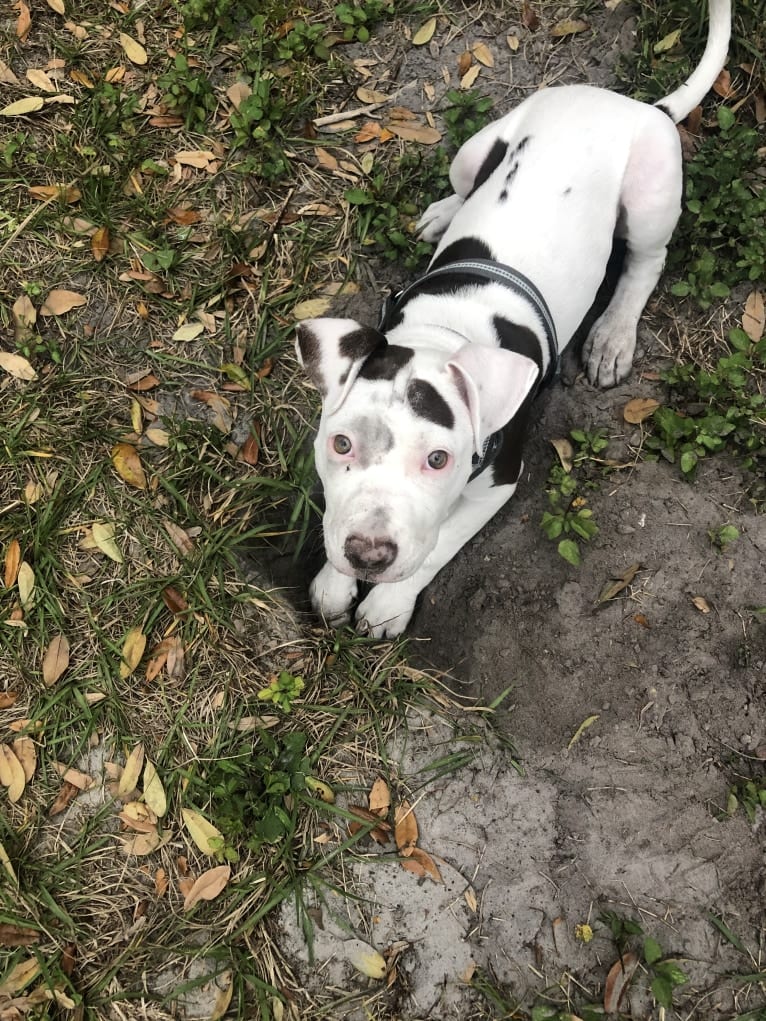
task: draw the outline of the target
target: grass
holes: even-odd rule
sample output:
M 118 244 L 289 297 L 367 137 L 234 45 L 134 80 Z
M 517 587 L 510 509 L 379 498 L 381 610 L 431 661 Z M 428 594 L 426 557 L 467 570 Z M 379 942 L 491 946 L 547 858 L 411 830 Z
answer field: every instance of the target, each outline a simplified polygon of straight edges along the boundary
M 30 32 L 14 44 L 3 101 L 69 96 L 34 112 L 5 118 L 0 150 L 1 349 L 22 359 L 36 378 L 0 374 L 0 664 L 3 743 L 31 739 L 35 767 L 15 805 L 0 791 L 0 988 L 23 1017 L 171 1018 L 213 978 L 219 1009 L 241 1017 L 281 1018 L 302 993 L 271 935 L 275 909 L 304 885 L 325 882 L 319 869 L 353 851 L 370 827 L 349 838 L 343 809 L 320 800 L 316 780 L 342 796 L 390 773 L 385 744 L 410 705 L 452 706 L 429 678 L 408 666 L 399 647 L 374 645 L 351 633 L 329 635 L 295 613 L 267 578 L 273 556 L 306 547 L 315 526 L 314 484 L 309 444 L 316 409 L 291 357 L 292 308 L 307 300 L 325 301 L 369 266 L 370 253 L 417 267 L 428 253 L 412 239 L 412 220 L 428 199 L 445 189 L 446 157 L 416 144 L 354 142 L 355 127 L 317 136 L 311 119 L 351 103 L 362 78 L 342 49 L 387 19 L 400 32 L 432 13 L 428 4 L 310 2 L 297 20 L 290 4 L 193 0 L 159 10 L 85 3 L 68 24 L 51 3 L 32 7 Z M 121 841 L 142 833 L 117 817 L 113 788 L 139 744 L 156 769 L 168 806 L 146 824 L 163 845 L 141 856 L 122 853 Z M 490 115 L 483 96 L 457 92 L 445 100 L 445 121 L 453 143 Z M 183 908 L 192 881 L 229 863 L 232 877 L 215 900 Z M 220 834 L 204 851 L 182 821 L 189 808 L 201 814 Z M 425 782 L 473 761 L 472 744 L 437 759 Z M 42 315 L 50 291 L 71 290 L 86 300 L 65 313 Z M 68 639 L 66 663 L 58 676 L 45 659 L 57 635 Z M 131 448 L 144 475 L 126 476 L 114 452 L 120 443 Z M 119 33 L 146 49 L 146 64 L 127 59 Z M 131 802 L 144 811 L 149 784 L 141 772 Z M 125 663 L 130 634 L 147 641 L 135 662 Z M 84 791 L 60 776 L 60 765 L 77 770 Z M 35 583 L 31 594 L 19 588 L 19 566 Z M 319 826 L 332 838 L 322 849 L 314 841 Z

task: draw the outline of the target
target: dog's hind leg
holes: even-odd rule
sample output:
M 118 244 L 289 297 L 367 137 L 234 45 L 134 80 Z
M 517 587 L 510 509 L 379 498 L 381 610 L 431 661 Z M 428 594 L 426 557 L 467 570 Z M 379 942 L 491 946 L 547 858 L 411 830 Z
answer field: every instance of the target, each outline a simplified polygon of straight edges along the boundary
M 634 141 L 623 182 L 620 197 L 621 208 L 616 233 L 626 241 L 626 252 L 623 270 L 610 303 L 590 331 L 583 350 L 583 358 L 589 380 L 603 387 L 613 386 L 627 376 L 631 368 L 639 319 L 646 303 L 657 283 L 664 264 L 668 244 L 680 213 L 682 181 L 680 145 L 675 127 L 670 120 L 652 117 Z

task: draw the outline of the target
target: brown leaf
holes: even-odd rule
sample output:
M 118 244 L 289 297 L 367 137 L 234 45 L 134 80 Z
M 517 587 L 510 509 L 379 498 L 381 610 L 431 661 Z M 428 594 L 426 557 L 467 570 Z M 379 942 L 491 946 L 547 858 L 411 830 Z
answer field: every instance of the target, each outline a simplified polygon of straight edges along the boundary
M 127 632 L 123 645 L 119 673 L 121 678 L 125 679 L 131 675 L 142 659 L 146 646 L 147 638 L 140 628 L 132 628 Z
M 763 292 L 754 289 L 747 297 L 742 322 L 743 329 L 753 343 L 757 343 L 763 335 L 766 324 L 766 315 Z
M 72 204 L 78 201 L 81 197 L 81 193 L 79 189 L 73 186 L 59 184 L 57 185 L 50 185 L 32 186 L 27 189 L 31 196 L 42 201 L 48 201 L 56 199 L 67 204 Z
M 163 523 L 170 539 L 173 544 L 180 553 L 185 556 L 193 552 L 194 548 L 194 544 L 193 540 L 187 531 L 168 519 L 166 519 Z
M 4 565 L 4 584 L 6 588 L 11 588 L 16 582 L 21 561 L 21 550 L 19 540 L 13 539 L 9 544 L 5 554 Z
M 204 872 L 196 879 L 185 898 L 183 910 L 188 911 L 201 900 L 210 901 L 219 895 L 227 885 L 231 875 L 231 867 L 227 865 L 222 865 L 210 869 Z
M 69 666 L 70 659 L 69 654 L 70 648 L 68 640 L 63 634 L 58 634 L 50 642 L 43 658 L 42 670 L 44 683 L 47 687 L 51 687 L 58 681 Z
M 427 876 L 437 883 L 443 883 L 443 879 L 439 870 L 432 858 L 429 854 L 420 848 L 414 846 L 409 855 L 401 864 L 404 869 L 413 872 L 420 877 Z
M 472 50 L 473 54 L 477 61 L 486 67 L 490 68 L 494 68 L 494 58 L 488 47 L 484 43 L 480 42 L 473 45 Z
M 0 709 L 4 709 L 12 707 L 18 699 L 18 693 L 11 691 L 4 692 L 0 692 Z
M 44 70 L 35 68 L 28 68 L 26 72 L 26 77 L 34 86 L 42 91 L 50 93 L 58 90 L 48 74 Z
M 118 796 L 122 798 L 134 791 L 137 787 L 143 766 L 145 756 L 143 743 L 139 743 L 132 750 L 128 756 L 121 776 L 119 780 L 117 790 Z
M 736 89 L 732 88 L 730 71 L 723 67 L 712 86 L 713 91 L 718 95 L 724 99 L 733 98 L 737 93 Z
M 141 44 L 131 37 L 124 33 L 119 33 L 119 41 L 126 55 L 131 62 L 137 65 L 145 65 L 149 59 L 146 50 Z
M 623 574 L 614 580 L 607 582 L 596 601 L 599 605 L 612 599 L 630 584 L 633 579 L 640 568 L 640 563 L 637 562 L 630 565 Z
M 22 797 L 26 784 L 26 778 L 24 770 L 13 750 L 8 745 L 0 744 L 0 784 L 8 788 L 8 798 L 11 803 L 15 803 Z
M 129 443 L 118 443 L 112 448 L 111 455 L 112 462 L 118 474 L 130 485 L 141 490 L 147 490 L 147 482 L 144 470 L 137 450 Z
M 177 615 L 188 611 L 188 602 L 176 588 L 172 586 L 166 586 L 161 592 L 162 599 L 166 606 L 172 613 Z
M 25 735 L 23 735 L 13 740 L 12 745 L 13 750 L 23 769 L 27 783 L 31 780 L 34 775 L 37 763 L 37 755 L 35 745 L 31 738 Z
M 555 24 L 551 29 L 550 33 L 552 37 L 559 38 L 583 32 L 589 28 L 589 24 L 581 19 L 563 19 Z
M 5 946 L 22 946 L 29 945 L 38 941 L 41 937 L 40 933 L 34 929 L 24 928 L 11 924 L 6 924 L 0 923 L 0 945 Z
M 29 8 L 23 0 L 17 0 L 15 5 L 19 12 L 18 18 L 16 23 L 15 30 L 16 37 L 24 43 L 31 29 L 31 17 Z
M 642 613 L 638 613 L 633 616 L 633 620 L 638 624 L 646 629 L 650 629 L 651 626 L 646 616 Z
M 701 613 L 706 614 L 710 612 L 711 608 L 709 604 L 705 598 L 701 596 L 695 596 L 691 598 L 693 604 Z
M 631 424 L 638 424 L 642 422 L 651 415 L 661 405 L 658 401 L 652 398 L 645 398 L 639 397 L 631 400 L 627 403 L 623 409 L 623 417 L 625 421 Z
M 158 897 L 164 896 L 167 891 L 169 884 L 167 873 L 165 869 L 160 867 L 157 870 L 154 877 L 155 893 Z
M 557 453 L 561 465 L 566 473 L 572 472 L 574 452 L 571 442 L 566 438 L 558 438 L 550 441 Z
M 257 466 L 259 459 L 260 445 L 256 426 L 252 425 L 247 438 L 239 451 L 238 459 L 252 466 Z
M 470 68 L 462 78 L 460 82 L 460 89 L 467 90 L 472 87 L 481 71 L 481 66 L 477 63 Z
M 86 88 L 91 89 L 95 87 L 94 81 L 84 72 L 76 68 L 69 71 L 69 77 L 75 82 L 82 85 Z
M 620 1003 L 629 983 L 638 966 L 639 960 L 637 955 L 632 952 L 627 952 L 612 966 L 606 978 L 604 996 L 604 1008 L 607 1013 L 616 1013 L 619 1009 Z
M 398 806 L 395 813 L 395 827 L 394 831 L 396 844 L 399 851 L 404 857 L 409 857 L 417 844 L 418 836 L 418 827 L 414 812 L 407 801 L 402 801 Z
M 76 292 L 64 289 L 55 289 L 50 291 L 40 309 L 40 314 L 44 316 L 56 316 L 64 314 L 74 308 L 83 306 L 87 304 L 87 298 L 83 295 Z
M 374 782 L 371 789 L 369 797 L 369 807 L 370 811 L 381 817 L 387 816 L 390 806 L 390 791 L 387 783 L 382 777 L 378 777 Z
M 61 15 L 65 15 L 65 7 L 64 0 L 47 0 L 48 6 L 55 12 Z
M 411 39 L 414 46 L 420 46 L 424 45 L 430 41 L 434 34 L 437 21 L 436 17 L 430 17 L 416 32 Z
M 535 11 L 531 7 L 527 0 L 524 0 L 522 7 L 522 21 L 525 27 L 531 31 L 535 31 L 539 26 L 539 18 Z
M 55 770 L 65 782 L 70 783 L 79 789 L 84 791 L 92 788 L 95 784 L 95 780 L 87 774 L 77 769 L 67 766 L 65 763 L 56 761 L 54 765 Z
M 347 808 L 350 813 L 368 822 L 372 822 L 376 823 L 375 827 L 369 832 L 369 836 L 381 845 L 385 845 L 390 839 L 391 826 L 386 822 L 381 820 L 377 814 L 370 811 L 362 806 L 351 805 Z M 348 827 L 349 831 L 352 836 L 356 834 L 362 827 L 360 823 L 355 823 L 351 822 Z
M 457 66 L 458 77 L 462 79 L 471 66 L 473 61 L 472 55 L 470 51 L 466 50 L 459 55 Z
M 160 381 L 153 373 L 146 373 L 134 381 L 126 384 L 131 391 L 141 392 L 149 390 L 159 385 Z
M 397 121 L 393 121 L 386 124 L 386 129 L 406 141 L 413 141 L 425 145 L 432 145 L 437 143 L 441 140 L 442 136 L 438 130 L 427 125 L 404 123 Z
M 110 234 L 108 226 L 100 226 L 92 236 L 90 241 L 91 249 L 94 259 L 97 263 L 101 262 L 109 252 L 110 242 Z
M 0 351 L 0 367 L 10 374 L 14 378 L 26 381 L 31 381 L 37 379 L 37 374 L 28 359 L 12 352 Z

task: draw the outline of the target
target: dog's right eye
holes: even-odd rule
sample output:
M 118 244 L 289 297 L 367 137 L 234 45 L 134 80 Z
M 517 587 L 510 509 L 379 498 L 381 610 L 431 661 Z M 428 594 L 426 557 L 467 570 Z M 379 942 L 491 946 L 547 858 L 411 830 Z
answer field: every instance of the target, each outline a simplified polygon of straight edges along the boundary
M 337 434 L 333 440 L 333 448 L 335 452 L 341 455 L 346 455 L 351 451 L 352 447 L 351 440 L 346 436 L 342 434 Z

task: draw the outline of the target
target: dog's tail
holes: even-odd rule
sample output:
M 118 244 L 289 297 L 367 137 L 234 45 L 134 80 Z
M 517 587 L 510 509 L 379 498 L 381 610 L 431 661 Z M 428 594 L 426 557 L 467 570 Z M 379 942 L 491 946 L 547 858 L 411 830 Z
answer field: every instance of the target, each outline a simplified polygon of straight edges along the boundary
M 661 109 L 676 123 L 684 119 L 701 101 L 711 87 L 726 61 L 731 31 L 731 0 L 709 0 L 709 21 L 707 42 L 701 61 L 684 84 L 656 104 Z

